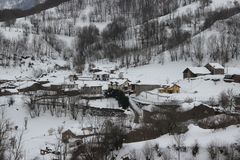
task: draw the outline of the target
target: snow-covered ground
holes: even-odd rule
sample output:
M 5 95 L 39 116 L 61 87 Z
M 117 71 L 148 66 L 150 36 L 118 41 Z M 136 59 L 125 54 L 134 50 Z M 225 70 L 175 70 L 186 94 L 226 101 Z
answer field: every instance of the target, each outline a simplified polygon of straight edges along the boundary
M 230 126 L 225 129 L 212 130 L 210 129 L 203 129 L 197 126 L 191 124 L 188 127 L 189 130 L 184 134 L 183 134 L 178 138 L 181 138 L 181 146 L 186 146 L 187 148 L 187 152 L 181 152 L 181 159 L 187 160 L 188 159 L 193 159 L 191 148 L 196 142 L 199 144 L 200 150 L 198 155 L 197 153 L 196 159 L 202 160 L 206 160 L 210 158 L 207 149 L 210 144 L 213 144 L 217 146 L 228 146 L 240 140 L 240 127 L 238 126 Z M 156 139 L 147 141 L 138 142 L 134 143 L 124 144 L 122 149 L 119 152 L 117 158 L 119 160 L 126 155 L 130 157 L 133 156 L 134 152 L 135 152 L 138 160 L 144 160 L 144 157 L 145 158 L 143 153 L 145 148 L 149 147 L 154 150 L 154 146 L 158 145 L 160 149 L 170 156 L 170 159 L 177 159 L 177 151 L 172 148 L 173 144 L 177 145 L 176 141 L 173 135 L 166 134 Z M 154 155 L 154 159 L 159 159 L 161 158 L 156 156 L 158 155 Z M 167 147 L 169 146 L 170 148 Z
M 180 92 L 180 93 L 171 94 L 163 93 L 159 93 L 158 89 L 152 90 L 154 91 L 149 91 L 141 93 L 137 98 L 143 101 L 155 103 L 167 102 L 174 101 L 174 100 L 182 102 L 188 99 L 192 99 L 194 101 L 200 101 L 205 102 L 209 100 L 210 98 L 214 98 L 217 102 L 220 93 L 225 91 L 232 90 L 233 94 L 235 95 L 239 95 L 240 93 L 240 84 L 238 83 L 228 83 L 223 81 L 223 75 L 218 75 L 214 76 L 210 75 L 211 76 L 205 76 L 199 77 L 195 79 L 189 79 L 191 80 L 186 79 L 178 81 L 177 84 L 181 87 Z M 218 79 L 220 80 L 216 82 L 211 79 Z
M 130 80 L 134 82 L 141 81 L 141 83 L 146 84 L 164 84 L 174 82 L 182 79 L 183 75 L 182 73 L 184 69 L 185 69 L 189 66 L 192 66 L 192 64 L 188 62 L 169 62 L 163 65 L 154 63 L 155 64 L 153 64 L 126 69 L 126 68 L 121 69 L 120 71 L 124 72 L 124 77 L 126 77 Z
M 107 98 L 105 99 L 101 99 L 91 100 L 90 99 L 89 104 L 91 107 L 102 108 L 107 108 L 116 109 L 120 109 L 118 103 L 116 99 L 112 98 Z
M 14 126 L 18 126 L 18 130 L 24 130 L 23 137 L 23 149 L 26 160 L 32 159 L 36 157 L 40 157 L 44 159 L 50 159 L 52 155 L 40 156 L 40 149 L 45 149 L 47 146 L 54 150 L 57 143 L 58 138 L 60 138 L 58 131 L 58 127 L 63 127 L 63 131 L 70 129 L 77 135 L 84 134 L 82 128 L 91 126 L 95 127 L 99 127 L 99 123 L 100 124 L 107 118 L 103 117 L 91 116 L 88 115 L 83 117 L 80 113 L 78 120 L 71 119 L 69 113 L 66 117 L 63 115 L 60 117 L 52 116 L 48 111 L 45 113 L 41 113 L 40 117 L 31 118 L 28 111 L 27 107 L 24 103 L 26 99 L 21 95 L 12 96 L 15 101 L 13 105 L 9 107 L 8 104 L 9 96 L 0 97 L 0 110 L 3 111 L 6 118 L 13 122 Z M 113 106 L 117 108 L 117 102 L 112 99 L 106 99 L 102 100 L 90 101 L 90 104 L 95 107 L 105 108 L 105 102 L 107 107 Z M 27 116 L 28 119 L 27 130 L 24 129 L 24 121 Z M 50 135 L 50 130 L 53 132 Z

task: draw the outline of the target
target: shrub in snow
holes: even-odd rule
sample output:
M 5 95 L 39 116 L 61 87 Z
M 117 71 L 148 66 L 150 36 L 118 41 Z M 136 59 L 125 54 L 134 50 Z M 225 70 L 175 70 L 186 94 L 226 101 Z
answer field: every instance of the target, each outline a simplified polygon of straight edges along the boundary
M 240 117 L 237 115 L 233 115 L 219 114 L 221 115 L 217 115 L 209 117 L 203 119 L 198 121 L 198 125 L 202 128 L 213 129 L 223 128 L 227 127 L 231 125 L 235 125 L 240 123 Z
M 39 78 L 44 74 L 44 70 L 40 68 L 36 69 L 35 70 L 34 68 L 33 73 L 34 78 Z
M 189 97 L 188 96 L 185 100 L 184 98 L 184 102 L 188 103 L 192 103 L 194 101 L 193 98 Z
M 210 144 L 207 150 L 208 150 L 209 156 L 211 160 L 213 160 L 217 159 L 217 158 L 219 155 L 218 149 L 214 144 Z
M 15 103 L 15 99 L 12 97 L 11 97 L 8 99 L 8 103 L 9 107 L 13 105 Z
M 196 156 L 199 152 L 199 146 L 197 142 L 196 142 L 192 148 L 192 154 L 195 158 Z
M 226 110 L 227 111 L 234 111 L 236 104 L 235 105 L 235 100 L 233 90 L 227 90 L 226 92 L 224 91 L 220 93 L 219 98 L 219 102 L 220 106 Z
M 33 160 L 41 160 L 41 158 L 40 157 L 37 157 L 33 158 Z
M 168 152 L 163 152 L 162 156 L 161 156 L 163 160 L 172 160 L 171 154 Z
M 225 146 L 220 146 L 222 147 L 218 147 L 220 153 L 226 156 L 226 155 L 230 154 L 228 152 L 228 148 Z
M 154 151 L 150 144 L 146 143 L 142 151 L 144 156 L 146 160 L 153 160 L 154 158 Z
M 157 156 L 160 157 L 162 156 L 162 152 L 161 149 L 160 149 L 158 144 L 157 143 L 154 147 L 157 153 Z
M 128 108 L 130 104 L 129 102 L 129 98 L 126 96 L 125 96 L 124 92 L 120 90 L 110 89 L 106 91 L 105 95 L 106 97 L 110 97 L 114 98 L 118 101 L 119 105 L 120 106 L 124 109 L 127 109 Z
M 217 105 L 217 103 L 214 97 L 210 97 L 207 104 L 211 105 L 209 106 L 213 106 Z
M 48 130 L 49 136 L 53 135 L 53 134 L 55 131 L 55 129 L 51 128 Z

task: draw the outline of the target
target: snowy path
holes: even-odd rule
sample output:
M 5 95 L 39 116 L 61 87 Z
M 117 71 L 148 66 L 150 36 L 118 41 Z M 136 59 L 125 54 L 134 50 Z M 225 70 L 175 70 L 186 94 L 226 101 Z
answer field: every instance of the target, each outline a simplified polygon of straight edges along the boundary
M 129 95 L 130 108 L 131 107 L 133 109 L 135 117 L 134 120 L 135 123 L 139 123 L 140 121 L 140 117 L 144 116 L 143 115 L 143 112 L 132 99 Z

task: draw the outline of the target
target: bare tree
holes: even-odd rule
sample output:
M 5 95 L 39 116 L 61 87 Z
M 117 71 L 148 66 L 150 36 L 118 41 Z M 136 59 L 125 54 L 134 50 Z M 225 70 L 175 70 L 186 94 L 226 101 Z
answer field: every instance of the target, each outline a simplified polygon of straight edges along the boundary
M 5 119 L 4 115 L 4 111 L 1 111 L 0 124 L 0 159 L 4 160 L 6 159 L 5 154 L 6 151 L 8 147 L 8 143 L 7 141 L 9 137 L 10 122 L 6 119 Z
M 7 157 L 11 160 L 22 160 L 23 156 L 22 147 L 22 141 L 24 130 L 22 130 L 20 134 L 10 138 L 10 142 L 9 157 Z
M 148 143 L 146 143 L 142 151 L 144 155 L 145 159 L 146 160 L 154 160 L 154 152 L 153 147 L 150 147 L 152 146 Z
M 229 90 L 221 92 L 219 96 L 219 102 L 220 106 L 226 110 L 233 111 L 236 105 L 235 102 L 234 93 L 233 95 L 233 91 L 234 90 L 230 89 Z
M 11 124 L 9 120 L 5 118 L 4 113 L 4 111 L 1 111 L 0 120 L 0 159 L 3 160 L 21 160 L 23 156 L 22 151 L 22 144 L 23 130 L 22 130 L 19 135 L 17 132 L 11 138 L 10 136 L 12 132 L 12 130 L 11 129 L 13 124 Z
M 36 96 L 31 94 L 29 94 L 26 98 L 25 96 L 24 102 L 27 106 L 28 107 L 31 118 L 33 118 L 37 116 L 36 109 Z
M 204 55 L 203 49 L 204 41 L 203 42 L 204 38 L 203 40 L 204 37 L 200 36 L 196 38 L 196 39 L 193 43 L 193 51 L 195 59 L 199 67 L 200 66 L 201 66 L 203 61 Z
M 185 138 L 185 135 L 181 134 L 174 134 L 174 137 L 173 135 L 176 145 L 176 149 L 178 153 L 178 160 L 180 160 L 181 156 L 180 153 L 181 155 L 181 149 L 183 146 L 183 142 Z

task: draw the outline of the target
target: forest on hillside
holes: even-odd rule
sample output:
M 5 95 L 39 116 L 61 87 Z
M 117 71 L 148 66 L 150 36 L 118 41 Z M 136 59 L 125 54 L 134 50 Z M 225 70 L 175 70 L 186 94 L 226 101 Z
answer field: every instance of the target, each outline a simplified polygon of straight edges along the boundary
M 165 0 L 161 1 L 155 0 L 92 0 L 88 1 L 82 0 L 71 0 L 55 7 L 54 10 L 47 10 L 27 17 L 31 23 L 16 24 L 15 18 L 6 21 L 1 25 L 9 28 L 19 26 L 23 32 L 23 36 L 14 40 L 9 40 L 2 35 L 0 39 L 1 55 L 2 66 L 9 66 L 11 62 L 15 66 L 20 65 L 19 57 L 28 55 L 33 56 L 33 59 L 38 59 L 45 55 L 51 57 L 53 52 L 57 53 L 66 60 L 74 58 L 73 64 L 80 73 L 86 62 L 106 58 L 112 61 L 120 61 L 122 66 L 136 66 L 149 64 L 153 57 L 159 54 L 160 58 L 159 63 L 164 63 L 164 57 L 162 53 L 166 51 L 172 61 L 189 60 L 199 65 L 203 64 L 204 58 L 209 58 L 214 61 L 224 64 L 234 59 L 239 59 L 240 49 L 239 30 L 235 29 L 239 27 L 239 15 L 240 9 L 237 1 L 231 6 L 211 9 L 210 5 L 214 2 L 210 0 Z M 56 36 L 63 35 L 69 37 L 73 37 L 75 42 L 71 47 L 64 45 L 63 41 Z M 205 31 L 215 29 L 215 27 L 224 31 L 206 37 Z M 105 28 L 101 30 L 93 23 L 102 23 L 108 22 Z M 86 15 L 80 12 L 90 5 L 92 10 Z M 78 26 L 79 21 L 84 22 L 89 21 L 89 25 L 85 26 Z M 185 7 L 198 4 L 200 5 L 195 10 Z M 23 43 L 29 40 L 29 35 L 34 35 L 29 45 Z M 47 8 L 54 4 L 47 1 Z M 222 24 L 225 27 L 221 28 Z

